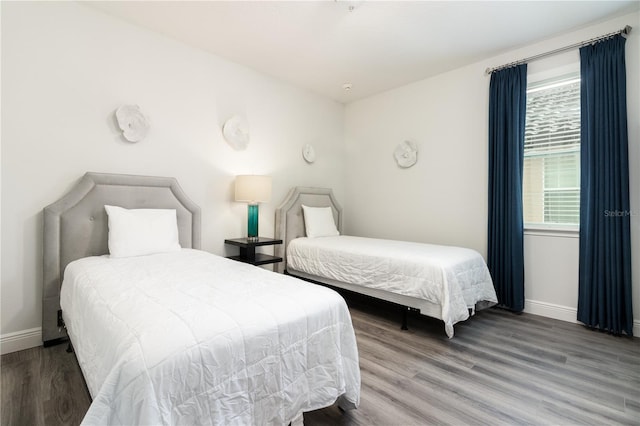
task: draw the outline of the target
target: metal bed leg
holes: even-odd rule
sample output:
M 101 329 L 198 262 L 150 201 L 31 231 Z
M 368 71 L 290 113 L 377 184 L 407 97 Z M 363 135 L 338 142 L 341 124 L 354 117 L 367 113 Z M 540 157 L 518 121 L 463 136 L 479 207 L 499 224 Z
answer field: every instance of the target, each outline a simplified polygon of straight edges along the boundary
M 408 330 L 408 312 L 410 308 L 405 306 L 404 306 L 400 309 L 402 309 L 402 324 L 401 329 L 404 330 Z

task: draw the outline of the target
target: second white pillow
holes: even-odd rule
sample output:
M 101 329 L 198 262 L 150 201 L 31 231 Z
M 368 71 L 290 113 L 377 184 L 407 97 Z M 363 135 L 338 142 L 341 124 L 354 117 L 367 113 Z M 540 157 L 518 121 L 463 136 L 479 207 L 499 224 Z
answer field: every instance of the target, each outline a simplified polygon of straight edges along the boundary
M 330 236 L 338 236 L 339 232 L 336 227 L 333 215 L 332 207 L 313 207 L 302 205 L 304 217 L 306 233 L 307 237 L 312 238 Z

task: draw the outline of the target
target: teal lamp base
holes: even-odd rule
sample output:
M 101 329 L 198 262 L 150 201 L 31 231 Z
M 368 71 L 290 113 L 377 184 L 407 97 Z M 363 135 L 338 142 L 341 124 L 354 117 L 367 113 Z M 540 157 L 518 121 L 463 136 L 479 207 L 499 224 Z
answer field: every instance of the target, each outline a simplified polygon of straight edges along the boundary
M 258 204 L 248 204 L 248 219 L 247 236 L 249 241 L 258 241 L 258 217 L 259 215 Z

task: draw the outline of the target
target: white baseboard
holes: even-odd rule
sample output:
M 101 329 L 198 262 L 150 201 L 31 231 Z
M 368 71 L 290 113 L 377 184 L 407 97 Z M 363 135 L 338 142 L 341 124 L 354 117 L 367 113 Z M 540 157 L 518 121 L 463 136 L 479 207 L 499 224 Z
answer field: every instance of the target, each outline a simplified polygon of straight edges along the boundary
M 0 336 L 0 351 L 2 355 L 9 353 L 43 345 L 42 344 L 42 332 L 40 327 L 5 334 Z
M 578 323 L 577 319 L 577 309 L 570 307 L 543 302 L 530 300 L 526 300 L 524 312 L 573 323 Z M 640 337 L 640 320 L 633 320 L 633 335 L 636 337 Z
M 525 300 L 525 307 L 524 312 L 564 321 L 573 323 L 577 323 L 577 309 L 570 307 L 532 300 Z

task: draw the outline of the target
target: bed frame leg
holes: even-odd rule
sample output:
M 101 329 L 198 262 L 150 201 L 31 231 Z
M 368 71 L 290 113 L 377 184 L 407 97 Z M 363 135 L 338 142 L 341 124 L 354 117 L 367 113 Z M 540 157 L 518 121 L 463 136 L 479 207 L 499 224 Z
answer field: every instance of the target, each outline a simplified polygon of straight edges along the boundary
M 71 342 L 69 341 L 66 351 L 67 353 L 71 353 L 73 352 L 73 348 Z
M 402 322 L 401 329 L 404 330 L 408 330 L 408 312 L 410 308 L 405 306 L 404 306 L 400 309 L 402 309 Z

